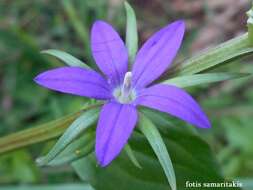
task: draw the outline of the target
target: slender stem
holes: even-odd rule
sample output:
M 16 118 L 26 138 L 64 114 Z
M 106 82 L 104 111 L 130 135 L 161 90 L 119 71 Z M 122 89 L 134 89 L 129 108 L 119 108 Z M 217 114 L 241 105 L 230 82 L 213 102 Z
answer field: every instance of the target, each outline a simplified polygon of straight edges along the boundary
M 23 131 L 8 135 L 4 137 L 0 138 L 0 154 L 1 154 L 21 148 L 34 144 L 41 142 L 50 140 L 55 138 L 61 135 L 66 129 L 81 113 L 93 108 L 100 106 L 102 104 L 94 104 L 78 112 L 68 115 L 56 120 L 40 125 L 39 126 L 24 130 Z

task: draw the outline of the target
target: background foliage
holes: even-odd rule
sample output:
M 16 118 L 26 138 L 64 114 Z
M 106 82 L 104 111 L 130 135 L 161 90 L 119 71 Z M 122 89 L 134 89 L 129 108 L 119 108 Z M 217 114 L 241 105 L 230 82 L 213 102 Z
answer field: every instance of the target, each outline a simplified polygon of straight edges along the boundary
M 94 63 L 90 55 L 89 44 L 89 32 L 91 24 L 97 19 L 104 19 L 112 23 L 124 37 L 125 25 L 125 14 L 121 1 L 113 0 L 106 1 L 102 0 L 85 1 L 81 0 L 57 0 L 15 1 L 1 0 L 0 5 L 0 131 L 1 136 L 32 127 L 36 125 L 76 111 L 83 107 L 86 102 L 84 98 L 75 97 L 46 90 L 38 86 L 32 81 L 35 75 L 44 70 L 63 65 L 59 61 L 51 57 L 38 53 L 43 49 L 61 49 L 79 58 L 94 67 Z M 252 128 L 253 80 L 251 76 L 245 78 L 187 88 L 198 100 L 210 117 L 214 127 L 207 131 L 199 131 L 200 135 L 210 146 L 220 165 L 222 172 L 226 178 L 231 179 L 243 178 L 246 183 L 252 184 L 253 172 L 253 137 Z M 159 0 L 139 0 L 130 2 L 137 12 L 139 36 L 141 43 L 147 39 L 153 31 L 174 20 L 184 18 L 187 22 L 187 34 L 182 48 L 175 63 L 180 61 L 207 47 L 212 46 L 236 36 L 246 30 L 246 19 L 245 12 L 251 6 L 248 0 L 219 0 L 205 1 L 199 0 L 193 1 L 175 0 L 171 1 Z M 46 153 L 54 142 L 49 142 L 42 144 L 34 145 L 28 148 L 9 153 L 0 157 L 0 185 L 25 185 L 69 183 L 81 183 L 78 177 L 70 166 L 62 166 L 54 168 L 39 168 L 34 161 L 42 152 Z M 236 71 L 253 73 L 252 59 L 250 58 L 235 61 L 231 64 L 218 67 L 219 71 Z M 174 125 L 178 128 L 193 129 L 182 122 L 173 120 Z

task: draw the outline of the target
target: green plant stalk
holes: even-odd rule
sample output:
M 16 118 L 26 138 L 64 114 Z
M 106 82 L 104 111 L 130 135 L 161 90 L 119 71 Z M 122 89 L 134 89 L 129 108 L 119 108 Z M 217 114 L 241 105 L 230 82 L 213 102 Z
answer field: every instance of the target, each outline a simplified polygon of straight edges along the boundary
M 25 147 L 34 144 L 41 142 L 50 140 L 55 138 L 61 135 L 68 127 L 81 113 L 93 108 L 100 106 L 102 104 L 94 104 L 78 112 L 65 116 L 61 118 L 41 125 L 12 134 L 8 135 L 4 137 L 0 138 L 0 154 L 1 154 Z
M 253 50 L 250 41 L 248 37 L 248 33 L 247 33 L 240 36 L 225 42 L 215 47 L 202 52 L 201 52 L 195 56 L 179 64 L 172 68 L 171 69 L 169 73 L 173 76 L 189 75 L 193 74 L 198 73 L 222 63 L 232 60 L 241 56 L 252 52 Z

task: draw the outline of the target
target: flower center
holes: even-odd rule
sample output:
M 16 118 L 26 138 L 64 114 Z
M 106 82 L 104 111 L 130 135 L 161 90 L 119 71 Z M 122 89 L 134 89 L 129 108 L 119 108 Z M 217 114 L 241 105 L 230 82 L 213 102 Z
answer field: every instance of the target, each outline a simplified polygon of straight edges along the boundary
M 136 98 L 136 94 L 134 90 L 133 88 L 132 90 L 132 84 L 131 86 L 132 78 L 132 74 L 131 72 L 127 72 L 124 77 L 123 85 L 114 89 L 113 94 L 116 99 L 117 100 L 121 103 L 126 104 L 126 103 L 130 103 Z

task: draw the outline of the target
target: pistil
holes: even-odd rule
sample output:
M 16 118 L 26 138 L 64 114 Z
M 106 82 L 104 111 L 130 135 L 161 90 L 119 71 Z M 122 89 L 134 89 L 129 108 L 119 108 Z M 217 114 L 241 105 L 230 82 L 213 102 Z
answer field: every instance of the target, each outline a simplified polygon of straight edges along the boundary
M 121 93 L 122 98 L 126 99 L 127 97 L 128 99 L 131 89 L 132 74 L 131 72 L 127 72 L 124 77 L 123 86 L 122 84 Z
M 131 103 L 136 97 L 136 95 L 135 91 L 132 87 L 132 74 L 131 72 L 127 72 L 124 77 L 124 80 L 122 85 L 114 89 L 113 94 L 117 101 L 123 104 Z

